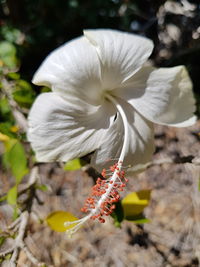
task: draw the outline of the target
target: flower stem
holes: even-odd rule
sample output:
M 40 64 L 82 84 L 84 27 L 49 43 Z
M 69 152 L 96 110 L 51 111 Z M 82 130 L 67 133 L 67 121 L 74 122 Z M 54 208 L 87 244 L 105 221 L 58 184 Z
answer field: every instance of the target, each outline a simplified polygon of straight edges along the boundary
M 126 115 L 123 109 L 116 99 L 116 98 L 108 94 L 106 94 L 106 98 L 110 100 L 116 107 L 122 118 L 124 129 L 124 140 L 122 149 L 119 159 L 118 163 L 123 162 L 125 154 L 126 148 L 127 150 L 128 142 L 128 123 Z

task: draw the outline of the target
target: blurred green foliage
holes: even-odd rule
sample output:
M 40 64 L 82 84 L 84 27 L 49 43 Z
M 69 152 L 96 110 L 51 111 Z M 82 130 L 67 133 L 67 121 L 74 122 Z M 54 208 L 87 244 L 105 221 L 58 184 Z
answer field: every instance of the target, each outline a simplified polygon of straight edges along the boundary
M 16 184 L 19 184 L 21 181 L 24 175 L 28 173 L 27 162 L 27 160 L 24 148 L 22 144 L 16 139 L 10 139 L 5 142 L 5 152 L 3 155 L 3 160 L 4 166 L 8 169 L 10 169 L 12 173 L 15 178 Z
M 15 47 L 11 42 L 7 41 L 1 41 L 0 44 L 0 53 L 1 63 L 10 68 L 17 66 L 16 47 L 15 49 Z

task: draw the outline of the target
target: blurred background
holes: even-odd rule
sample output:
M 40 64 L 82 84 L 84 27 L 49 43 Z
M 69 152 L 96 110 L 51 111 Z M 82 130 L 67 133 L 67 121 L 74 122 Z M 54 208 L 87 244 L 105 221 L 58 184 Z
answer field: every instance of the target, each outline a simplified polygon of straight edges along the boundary
M 155 47 L 152 57 L 156 65 L 161 66 L 173 66 L 179 64 L 183 64 L 187 66 L 192 78 L 194 82 L 196 93 L 198 90 L 198 83 L 199 63 L 200 55 L 199 51 L 200 43 L 200 6 L 199 1 L 185 0 L 180 1 L 148 0 L 109 0 L 105 1 L 99 0 L 90 1 L 66 0 L 17 0 L 1 0 L 0 17 L 0 38 L 14 44 L 17 50 L 17 55 L 20 61 L 20 71 L 23 76 L 30 80 L 34 72 L 48 53 L 65 42 L 82 34 L 83 29 L 94 28 L 112 28 L 135 33 L 146 36 L 154 41 Z
M 135 33 L 146 36 L 154 41 L 155 47 L 152 58 L 157 66 L 172 66 L 182 64 L 186 65 L 189 71 L 193 81 L 195 90 L 198 94 L 198 79 L 200 54 L 199 50 L 200 44 L 200 8 L 199 1 L 185 0 L 180 1 L 148 0 L 126 0 L 122 1 L 116 0 L 109 0 L 105 1 L 97 0 L 92 1 L 64 0 L 36 0 L 32 1 L 28 0 L 1 0 L 0 17 L 0 38 L 13 44 L 17 51 L 17 56 L 20 63 L 20 72 L 23 77 L 30 80 L 33 74 L 48 53 L 65 42 L 81 35 L 84 29 L 91 28 L 112 28 Z
M 171 166 L 167 164 L 150 167 L 146 172 L 131 180 L 129 184 L 128 192 L 147 189 L 152 189 L 152 200 L 145 212 L 151 220 L 150 224 L 132 224 L 123 221 L 122 228 L 115 228 L 111 219 L 104 225 L 91 225 L 69 240 L 62 234 L 54 232 L 41 222 L 49 212 L 62 209 L 66 209 L 77 213 L 94 180 L 81 170 L 67 172 L 58 164 L 36 164 L 31 150 L 26 140 L 27 115 L 34 100 L 39 93 L 50 90 L 44 87 L 37 87 L 31 84 L 32 76 L 46 56 L 58 46 L 78 36 L 82 35 L 83 29 L 110 28 L 135 33 L 152 39 L 155 46 L 151 59 L 156 67 L 169 67 L 179 65 L 186 65 L 193 83 L 197 106 L 197 115 L 200 116 L 200 2 L 192 0 L 153 0 L 91 0 L 0 0 L 0 186 L 0 264 L 9 264 L 13 254 L 9 249 L 13 243 L 13 233 L 8 231 L 7 226 L 25 210 L 29 209 L 29 218 L 24 236 L 25 243 L 36 259 L 35 263 L 22 251 L 18 251 L 17 258 L 18 266 L 39 266 L 37 262 L 45 262 L 44 266 L 114 266 L 121 267 L 125 266 L 154 267 L 170 266 L 183 267 L 199 266 L 200 254 L 200 224 L 199 212 L 200 208 L 199 183 L 200 172 L 198 166 L 179 164 Z M 172 129 L 165 127 L 157 126 L 155 134 L 156 148 L 155 159 L 170 157 L 181 163 L 182 157 L 186 157 L 185 162 L 191 162 L 192 158 L 199 157 L 200 126 L 198 122 L 195 126 L 188 129 Z M 29 184 L 29 175 L 37 166 L 39 181 Z

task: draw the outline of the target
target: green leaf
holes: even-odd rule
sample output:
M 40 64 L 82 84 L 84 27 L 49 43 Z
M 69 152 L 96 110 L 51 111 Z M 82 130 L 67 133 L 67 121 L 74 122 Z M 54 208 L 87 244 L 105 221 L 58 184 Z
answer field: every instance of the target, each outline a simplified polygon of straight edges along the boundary
M 0 202 L 2 202 L 6 200 L 7 199 L 7 195 L 0 197 Z
M 141 214 L 143 212 L 144 208 L 148 206 L 150 199 L 151 191 L 149 190 L 144 190 L 137 192 L 133 192 L 129 194 L 122 200 L 122 204 L 125 216 L 125 218 L 126 218 Z
M 15 47 L 11 42 L 7 41 L 1 41 L 0 44 L 0 54 L 2 57 L 7 56 L 12 56 L 16 54 L 16 49 Z
M 4 38 L 5 39 L 10 42 L 13 42 L 17 44 L 21 43 L 23 39 L 24 39 L 22 35 L 23 35 L 20 30 L 17 29 L 12 27 L 5 24 L 6 25 L 1 26 L 1 33 Z
M 7 194 L 7 200 L 8 204 L 12 205 L 16 205 L 17 203 L 17 187 L 16 185 L 10 189 Z
M 13 92 L 13 97 L 16 102 L 22 107 L 24 107 L 29 108 L 32 104 L 35 98 L 35 96 L 32 92 L 25 90 L 20 90 Z
M 14 117 L 13 117 L 9 103 L 6 97 L 2 97 L 1 99 L 0 97 L 0 119 L 1 117 L 0 122 L 1 120 L 0 126 L 1 124 L 0 129 L 0 131 L 6 134 L 5 130 L 9 132 L 9 128 L 14 124 Z M 8 127 L 5 126 L 8 125 Z
M 45 86 L 41 88 L 41 93 L 50 92 L 51 92 L 51 89 L 48 87 Z
M 2 122 L 4 123 L 0 123 L 0 132 L 4 134 L 10 136 L 8 137 L 14 138 L 16 137 L 16 133 L 11 132 L 12 127 L 13 125 L 9 122 Z
M 6 237 L 4 236 L 0 236 L 0 248 L 6 240 Z
M 123 221 L 124 217 L 124 213 L 123 208 L 120 201 L 116 203 L 114 203 L 116 207 L 112 214 L 111 215 L 111 216 L 114 220 L 114 225 L 117 227 L 121 227 L 121 222 Z
M 27 91 L 32 91 L 33 90 L 31 84 L 30 83 L 26 81 L 21 79 L 22 80 L 18 80 L 17 83 L 17 88 L 18 90 L 23 89 Z
M 9 72 L 7 75 L 7 77 L 13 80 L 19 80 L 20 78 L 20 74 L 15 72 Z
M 200 190 L 200 180 L 199 178 L 198 187 L 199 192 Z
M 67 162 L 64 167 L 64 170 L 68 171 L 72 171 L 80 169 L 81 167 L 87 164 L 84 160 L 78 158 Z
M 2 98 L 1 100 L 0 98 L 0 111 L 3 116 L 4 116 L 11 112 L 10 106 L 7 99 L 6 98 Z
M 17 140 L 15 139 L 11 139 L 6 142 L 4 142 L 5 149 L 5 153 L 4 151 L 2 161 L 4 167 L 8 169 L 11 168 L 9 156 L 11 148 L 16 144 Z
M 4 164 L 8 166 L 5 167 L 10 167 L 13 175 L 15 176 L 16 182 L 17 184 L 20 183 L 24 175 L 28 173 L 27 162 L 27 161 L 24 149 L 22 145 L 19 141 L 15 139 L 10 139 L 12 140 L 7 141 L 5 145 L 6 145 L 6 151 L 3 156 L 4 158 Z
M 37 183 L 35 186 L 36 189 L 42 190 L 41 191 L 45 192 L 49 189 L 48 188 L 46 185 L 42 184 L 38 185 Z
M 17 206 L 18 205 L 15 205 L 13 211 L 12 217 L 13 221 L 17 219 L 19 216 L 19 210 Z
M 0 44 L 0 58 L 3 63 L 8 67 L 10 68 L 14 68 L 18 65 L 18 61 L 16 55 L 16 50 L 15 46 L 11 43 L 7 41 L 1 41 Z
M 14 99 L 20 106 L 28 108 L 31 106 L 35 98 L 35 93 L 32 88 L 32 87 L 27 81 L 23 80 L 18 80 L 17 82 L 15 91 L 13 93 L 13 97 Z
M 28 173 L 27 165 L 27 161 L 24 149 L 20 142 L 18 140 L 15 145 L 14 145 L 10 151 L 9 156 L 11 167 L 12 172 L 16 179 L 16 182 L 19 183 L 20 183 L 24 175 Z
M 74 227 L 77 224 L 75 223 L 73 224 L 68 226 L 64 226 L 64 223 L 68 221 L 71 222 L 78 220 L 79 219 L 72 214 L 68 212 L 62 211 L 56 211 L 52 213 L 51 213 L 47 216 L 46 221 L 50 228 L 55 231 L 60 232 L 64 232 L 69 229 Z
M 143 213 L 140 214 L 131 216 L 126 216 L 126 220 L 130 221 L 136 224 L 140 224 L 149 223 L 150 221 L 149 219 L 145 217 Z

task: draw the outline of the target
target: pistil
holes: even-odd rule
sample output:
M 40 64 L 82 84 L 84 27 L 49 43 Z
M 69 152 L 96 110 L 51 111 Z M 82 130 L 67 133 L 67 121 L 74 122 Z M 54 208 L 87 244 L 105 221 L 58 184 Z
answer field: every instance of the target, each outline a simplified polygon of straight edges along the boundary
M 125 186 L 128 179 L 125 178 L 125 174 L 122 168 L 123 163 L 128 144 L 128 123 L 126 115 L 122 107 L 118 102 L 116 98 L 108 94 L 107 93 L 105 97 L 115 105 L 122 119 L 124 128 L 124 139 L 122 148 L 120 156 L 118 162 L 111 166 L 109 172 L 104 169 L 101 174 L 103 179 L 99 177 L 96 182 L 96 183 L 92 188 L 90 196 L 87 198 L 83 207 L 81 211 L 89 214 L 79 220 L 71 222 L 66 222 L 64 226 L 68 226 L 72 224 L 77 224 L 73 227 L 66 231 L 70 235 L 77 231 L 81 226 L 84 223 L 89 219 L 93 220 L 98 219 L 102 223 L 106 222 L 103 216 L 108 216 L 114 211 L 115 207 L 115 203 L 119 201 L 120 197 L 120 193 L 119 192 L 123 191 Z

